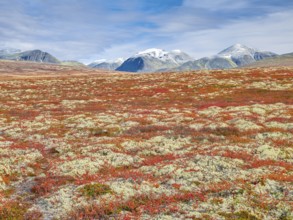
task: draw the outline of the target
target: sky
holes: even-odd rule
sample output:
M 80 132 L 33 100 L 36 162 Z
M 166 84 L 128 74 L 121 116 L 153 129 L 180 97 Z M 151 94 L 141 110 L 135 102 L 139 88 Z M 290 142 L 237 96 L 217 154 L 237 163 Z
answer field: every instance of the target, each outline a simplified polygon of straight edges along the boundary
M 195 58 L 213 55 L 234 44 L 239 43 L 265 51 L 271 51 L 281 54 L 293 52 L 293 0 L 0 0 L 0 48 L 15 48 L 23 50 L 41 49 L 48 52 L 62 60 L 76 60 L 86 63 L 100 59 L 115 59 L 120 57 L 127 58 L 140 51 L 150 48 L 159 48 L 167 50 L 180 49 Z

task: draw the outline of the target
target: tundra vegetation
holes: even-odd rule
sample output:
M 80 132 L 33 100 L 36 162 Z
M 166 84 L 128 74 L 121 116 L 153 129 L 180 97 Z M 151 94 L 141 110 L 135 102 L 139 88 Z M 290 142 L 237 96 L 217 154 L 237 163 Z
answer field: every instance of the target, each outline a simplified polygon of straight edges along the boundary
M 80 69 L 76 70 L 63 67 L 45 67 L 37 72 L 28 68 L 0 69 L 0 219 L 20 220 L 25 219 L 217 219 L 221 220 L 240 219 L 278 219 L 287 220 L 292 219 L 293 181 L 293 68 L 289 67 L 199 71 L 176 73 L 135 74 L 102 72 L 97 70 Z

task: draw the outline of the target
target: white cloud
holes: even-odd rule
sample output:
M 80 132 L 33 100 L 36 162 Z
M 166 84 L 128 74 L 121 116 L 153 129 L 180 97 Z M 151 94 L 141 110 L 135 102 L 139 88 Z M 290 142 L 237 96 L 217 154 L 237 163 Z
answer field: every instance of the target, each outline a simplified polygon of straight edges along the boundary
M 221 10 L 226 9 L 230 10 L 243 8 L 248 6 L 248 1 L 242 0 L 184 0 L 183 5 L 184 7 L 201 8 L 202 8 L 214 11 L 215 10 Z
M 265 50 L 270 50 L 280 53 L 293 52 L 293 35 L 292 25 L 293 19 L 293 12 L 289 6 L 276 8 L 272 7 L 276 4 L 277 0 L 269 0 L 265 1 L 257 0 L 220 0 L 216 1 L 210 0 L 201 1 L 197 0 L 184 0 L 181 6 L 171 7 L 159 13 L 146 12 L 142 5 L 143 0 L 119 0 L 115 1 L 91 0 L 16 0 L 0 1 L 0 38 L 1 46 L 12 47 L 25 50 L 32 49 L 41 49 L 49 52 L 61 59 L 76 59 L 88 62 L 101 58 L 114 59 L 118 57 L 126 58 L 139 51 L 152 47 L 162 48 L 167 50 L 178 49 L 188 52 L 196 58 L 212 55 L 236 42 L 245 44 Z M 262 10 L 255 10 L 254 7 L 262 7 Z
M 177 36 L 169 43 L 168 47 L 173 47 L 180 48 L 188 52 L 192 55 L 198 58 L 204 56 L 210 56 L 235 43 L 241 43 L 264 50 L 276 52 L 281 54 L 293 51 L 293 29 L 291 28 L 293 20 L 293 10 L 286 11 L 270 14 L 263 18 L 263 17 L 258 18 L 246 21 L 245 20 L 232 22 L 224 25 L 218 28 L 198 31 L 192 31 L 183 33 Z

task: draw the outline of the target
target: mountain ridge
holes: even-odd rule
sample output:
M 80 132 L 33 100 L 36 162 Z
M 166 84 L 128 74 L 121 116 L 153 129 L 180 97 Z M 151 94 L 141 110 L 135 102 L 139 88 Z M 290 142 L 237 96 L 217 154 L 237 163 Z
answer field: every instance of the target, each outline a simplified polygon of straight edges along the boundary
M 255 62 L 259 60 L 265 59 L 276 56 L 278 55 L 272 52 L 262 51 L 237 43 L 221 51 L 217 54 L 209 57 L 199 58 L 201 59 L 191 61 L 183 64 L 176 68 L 172 70 L 176 71 L 193 70 L 202 69 L 227 69 L 241 67 Z
M 41 62 L 48 63 L 59 64 L 61 63 L 57 58 L 46 52 L 45 52 L 38 49 L 34 50 L 30 50 L 22 52 L 13 53 L 0 55 L 0 59 L 8 60 L 25 61 Z
M 121 66 L 116 69 L 117 71 L 138 72 L 155 72 L 161 69 L 167 69 L 174 68 L 184 63 L 193 59 L 190 55 L 179 50 L 166 51 L 161 49 L 153 48 L 143 51 L 139 52 L 136 54 L 127 59 Z
M 113 60 L 99 59 L 85 66 L 91 68 L 106 70 L 143 73 L 144 72 L 155 72 L 178 71 L 208 69 L 228 69 L 248 66 L 258 61 L 280 56 L 275 53 L 267 51 L 263 51 L 237 43 L 227 48 L 212 56 L 195 59 L 186 53 L 180 50 L 174 50 L 168 51 L 156 48 L 151 48 L 144 50 L 138 52 L 126 59 L 120 58 Z M 66 61 L 60 61 L 55 57 L 48 53 L 37 49 L 35 50 L 23 51 L 13 48 L 4 48 L 0 50 L 0 59 L 22 61 L 28 61 L 49 63 L 65 65 L 74 65 L 83 66 L 83 64 L 77 61 L 68 60 Z

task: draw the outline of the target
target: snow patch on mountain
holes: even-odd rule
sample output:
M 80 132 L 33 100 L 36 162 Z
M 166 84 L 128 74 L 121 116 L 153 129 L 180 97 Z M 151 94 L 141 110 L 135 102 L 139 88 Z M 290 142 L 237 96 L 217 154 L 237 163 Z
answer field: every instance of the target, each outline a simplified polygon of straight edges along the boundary
M 163 55 L 167 53 L 167 51 L 161 49 L 153 48 L 149 48 L 151 49 L 147 49 L 143 51 L 138 52 L 136 55 L 147 55 L 152 56 L 158 58 Z
M 236 44 L 231 46 L 224 50 L 219 53 L 218 52 L 218 56 L 229 58 L 234 57 L 241 57 L 245 55 L 254 56 L 254 54 L 257 52 L 261 52 L 256 49 L 248 47 L 244 45 L 238 43 Z
M 154 48 L 150 48 L 139 52 L 130 58 L 146 57 L 151 58 L 155 58 L 160 60 L 164 62 L 172 62 L 176 64 L 181 64 L 188 61 L 192 60 L 193 58 L 190 57 L 190 56 L 178 49 L 170 51 L 171 52 L 162 49 Z

